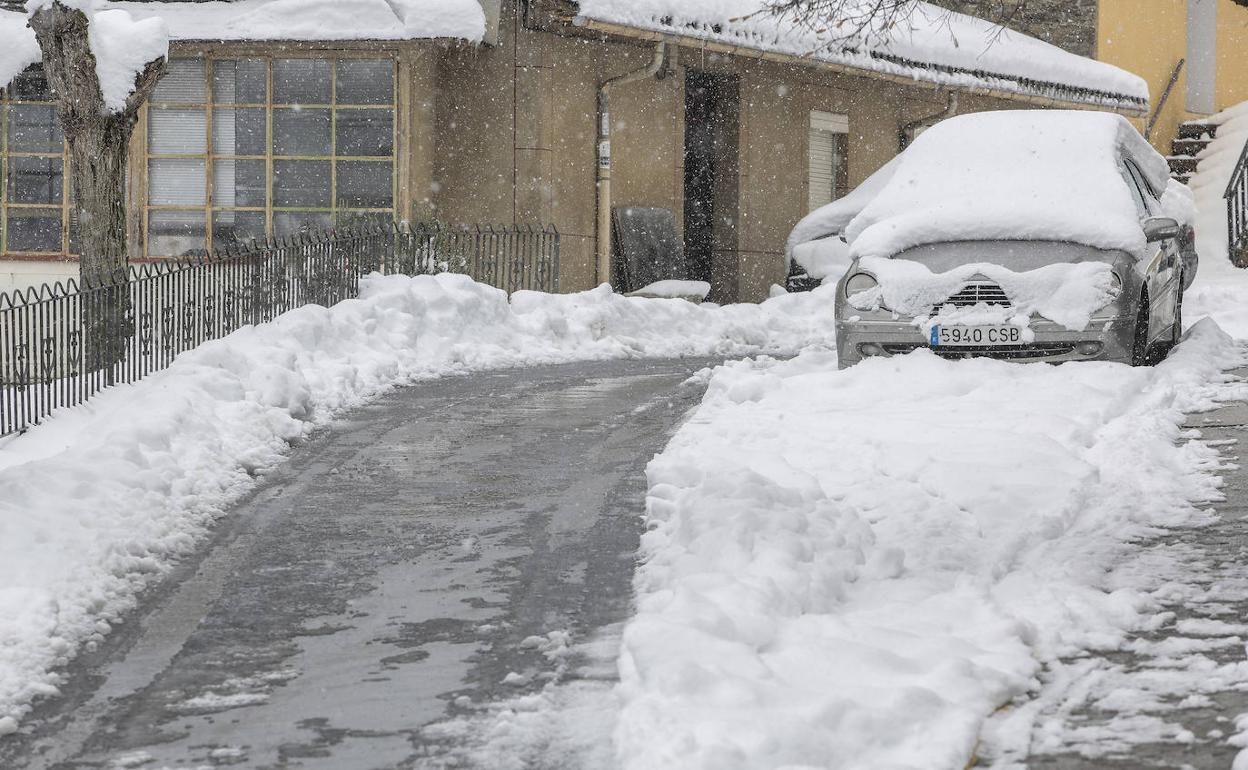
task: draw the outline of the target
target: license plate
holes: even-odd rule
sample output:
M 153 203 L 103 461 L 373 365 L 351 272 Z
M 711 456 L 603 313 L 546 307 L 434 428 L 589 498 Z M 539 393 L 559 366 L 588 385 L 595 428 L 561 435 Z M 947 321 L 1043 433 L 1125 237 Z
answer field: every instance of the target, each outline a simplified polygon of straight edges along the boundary
M 930 343 L 932 347 L 967 347 L 1017 345 L 1023 345 L 1023 331 L 1020 327 L 1008 325 L 996 326 L 950 326 L 934 325 L 931 330 Z

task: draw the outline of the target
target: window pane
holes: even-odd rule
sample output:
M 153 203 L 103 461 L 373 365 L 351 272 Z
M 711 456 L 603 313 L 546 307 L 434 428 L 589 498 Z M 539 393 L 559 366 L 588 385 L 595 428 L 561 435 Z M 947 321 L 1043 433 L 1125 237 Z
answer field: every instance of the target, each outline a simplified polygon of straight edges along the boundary
M 151 108 L 149 112 L 149 152 L 153 154 L 204 154 L 207 142 L 206 121 L 206 114 L 204 110 L 196 109 L 169 109 Z
M 327 156 L 331 154 L 330 130 L 331 126 L 331 114 L 329 109 L 275 109 L 273 113 L 274 117 L 273 138 L 273 154 L 281 156 Z
M 20 209 L 8 208 L 7 213 L 7 237 L 6 250 L 18 252 L 45 252 L 58 253 L 62 251 L 62 213 L 60 209 Z
M 248 242 L 252 240 L 265 240 L 265 214 L 260 212 L 219 211 L 214 213 L 213 224 L 214 246 L 218 248 L 223 248 L 233 242 Z
M 274 212 L 274 237 L 283 238 L 302 233 L 316 233 L 328 229 L 332 224 L 332 215 L 328 211 L 324 212 Z
M 213 64 L 213 82 L 214 100 L 218 103 L 226 104 L 241 103 L 262 104 L 266 102 L 267 77 L 266 64 L 263 60 L 240 60 L 236 61 L 216 60 Z
M 8 197 L 10 202 L 28 204 L 62 204 L 63 184 L 63 158 L 10 157 L 9 162 Z
M 266 162 L 261 160 L 219 160 L 214 160 L 214 180 L 213 197 L 214 205 L 225 208 L 238 207 L 264 207 L 266 194 Z
M 24 71 L 6 87 L 8 98 L 19 101 L 52 101 L 51 93 L 41 65 L 37 64 L 29 67 Z
M 353 161 L 339 161 L 337 169 L 337 206 L 348 208 L 391 208 L 393 204 L 392 165 L 387 162 Z
M 338 104 L 393 104 L 393 64 L 391 60 L 339 60 L 337 66 L 336 87 Z
M 266 119 L 264 110 L 256 108 L 222 108 L 214 111 L 213 144 L 213 152 L 220 155 L 266 155 Z
M 206 204 L 206 180 L 205 161 L 201 159 L 154 159 L 149 161 L 149 203 L 153 205 L 169 205 L 190 206 Z
M 158 83 L 152 98 L 153 102 L 180 102 L 201 104 L 206 102 L 206 85 L 205 62 L 200 59 L 175 59 L 170 62 L 166 73 Z
M 329 104 L 331 100 L 330 61 L 318 59 L 278 59 L 273 61 L 273 102 L 280 104 Z
M 8 108 L 8 147 L 11 152 L 63 152 L 63 137 L 54 108 L 50 106 L 14 104 Z
M 331 203 L 331 184 L 330 161 L 301 161 L 274 161 L 273 193 L 274 197 L 273 205 L 283 207 L 329 207 Z
M 196 256 L 204 254 L 206 250 L 206 217 L 203 211 L 152 211 L 149 218 L 148 253 L 154 256 Z
M 368 110 L 345 110 L 337 110 L 336 121 L 336 155 L 341 156 L 389 156 L 393 154 L 393 114 L 391 110 L 372 109 Z

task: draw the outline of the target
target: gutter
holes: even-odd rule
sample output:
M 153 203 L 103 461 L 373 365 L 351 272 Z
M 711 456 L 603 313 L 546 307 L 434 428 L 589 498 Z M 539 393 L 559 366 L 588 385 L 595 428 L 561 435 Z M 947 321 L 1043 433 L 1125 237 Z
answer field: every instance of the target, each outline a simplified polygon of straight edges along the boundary
M 656 45 L 653 60 L 647 67 L 609 79 L 599 85 L 597 93 L 598 125 L 597 161 L 597 219 L 596 242 L 596 283 L 601 284 L 611 282 L 612 213 L 611 174 L 612 169 L 610 95 L 615 87 L 652 78 L 663 80 L 667 75 L 669 59 L 669 46 L 666 39 L 660 39 Z
M 917 129 L 929 127 L 939 122 L 956 115 L 958 111 L 958 96 L 957 92 L 951 92 L 948 97 L 947 107 L 942 112 L 923 117 L 905 124 L 899 128 L 899 149 L 904 150 L 914 141 L 914 133 Z

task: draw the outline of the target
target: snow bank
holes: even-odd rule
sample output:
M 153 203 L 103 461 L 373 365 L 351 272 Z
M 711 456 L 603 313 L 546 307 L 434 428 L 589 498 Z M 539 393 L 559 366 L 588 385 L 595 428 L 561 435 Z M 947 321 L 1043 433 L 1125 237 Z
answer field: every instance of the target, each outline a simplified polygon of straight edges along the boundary
M 1227 204 L 1223 197 L 1236 163 L 1248 140 L 1248 101 L 1211 118 L 1211 122 L 1218 124 L 1217 136 L 1201 154 L 1198 167 L 1189 184 L 1194 194 L 1199 213 L 1196 221 L 1197 249 L 1201 261 L 1196 281 L 1186 294 L 1185 312 L 1192 318 L 1209 315 L 1236 337 L 1248 339 L 1248 271 L 1233 266 L 1229 260 L 1227 217 Z
M 1138 162 L 1157 190 L 1165 190 L 1169 180 L 1167 164 L 1123 117 L 1104 113 L 1035 110 L 975 113 L 947 119 L 921 134 L 903 155 L 892 177 L 845 229 L 854 256 L 889 256 L 916 245 L 959 240 L 1066 240 L 1098 248 L 1144 255 L 1146 244 L 1131 193 L 1117 166 L 1119 153 L 1125 148 Z
M 998 265 L 983 263 L 966 264 L 943 273 L 934 273 L 925 265 L 910 260 L 869 257 L 860 260 L 859 267 L 875 276 L 880 283 L 874 288 L 847 298 L 852 306 L 864 311 L 885 308 L 904 316 L 914 317 L 919 324 L 928 322 L 933 313 L 977 275 L 1001 287 L 1012 304 L 991 308 L 986 305 L 968 309 L 978 314 L 975 323 L 1014 323 L 1026 328 L 1033 313 L 1074 331 L 1087 329 L 1093 314 L 1114 300 L 1119 292 L 1110 264 L 1102 262 L 1058 263 L 1019 273 Z M 986 317 L 995 310 L 998 316 Z
M 1082 57 L 1031 37 L 999 27 L 981 19 L 947 11 L 925 2 L 917 2 L 909 19 L 887 29 L 878 21 L 860 39 L 842 40 L 847 31 L 831 21 L 818 30 L 804 27 L 789 17 L 774 15 L 767 0 L 579 0 L 579 19 L 624 25 L 644 30 L 684 36 L 794 56 L 946 85 L 1043 95 L 1071 101 L 1147 110 L 1149 95 L 1148 86 L 1141 78 L 1117 67 Z M 875 5 L 874 0 L 861 0 L 860 6 Z
M 615 737 L 625 770 L 770 770 L 781 767 L 851 770 L 959 770 L 969 764 L 982 723 L 999 707 L 1035 688 L 1040 667 L 1098 644 L 1111 647 L 1146 620 L 1146 604 L 1130 586 L 1106 586 L 1106 569 L 1140 537 L 1200 517 L 1193 504 L 1216 496 L 1216 449 L 1183 439 L 1181 410 L 1205 406 L 1222 369 L 1243 362 L 1242 349 L 1207 322 L 1156 370 L 1115 365 L 1022 366 L 987 360 L 948 362 L 926 352 L 895 359 L 873 359 L 842 373 L 829 352 L 808 352 L 789 362 L 747 361 L 717 369 L 703 405 L 648 468 L 650 491 L 643 563 L 636 578 L 639 611 L 624 631 L 620 693 L 624 705 Z
M 253 485 L 255 475 L 279 462 L 290 443 L 339 413 L 394 385 L 456 372 L 581 360 L 652 356 L 725 355 L 793 351 L 806 344 L 832 344 L 832 300 L 823 292 L 786 296 L 758 305 L 715 307 L 676 300 L 623 298 L 604 288 L 582 294 L 556 296 L 525 292 L 512 296 L 455 275 L 371 278 L 364 283 L 362 297 L 330 308 L 303 307 L 268 324 L 247 328 L 181 356 L 171 367 L 136 384 L 111 388 L 84 406 L 62 411 L 24 435 L 0 441 L 0 734 L 13 730 L 35 696 L 53 691 L 59 680 L 53 672 L 84 644 L 100 637 L 134 605 L 136 593 L 196 545 L 229 504 Z

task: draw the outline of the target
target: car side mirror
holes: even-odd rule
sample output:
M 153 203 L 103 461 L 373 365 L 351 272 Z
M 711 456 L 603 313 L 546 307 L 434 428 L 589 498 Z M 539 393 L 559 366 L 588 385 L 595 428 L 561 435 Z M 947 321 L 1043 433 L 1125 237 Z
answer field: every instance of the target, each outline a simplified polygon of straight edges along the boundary
M 1147 219 L 1144 223 L 1144 232 L 1148 243 L 1178 238 L 1180 234 L 1180 225 L 1175 219 L 1167 217 L 1155 217 Z

